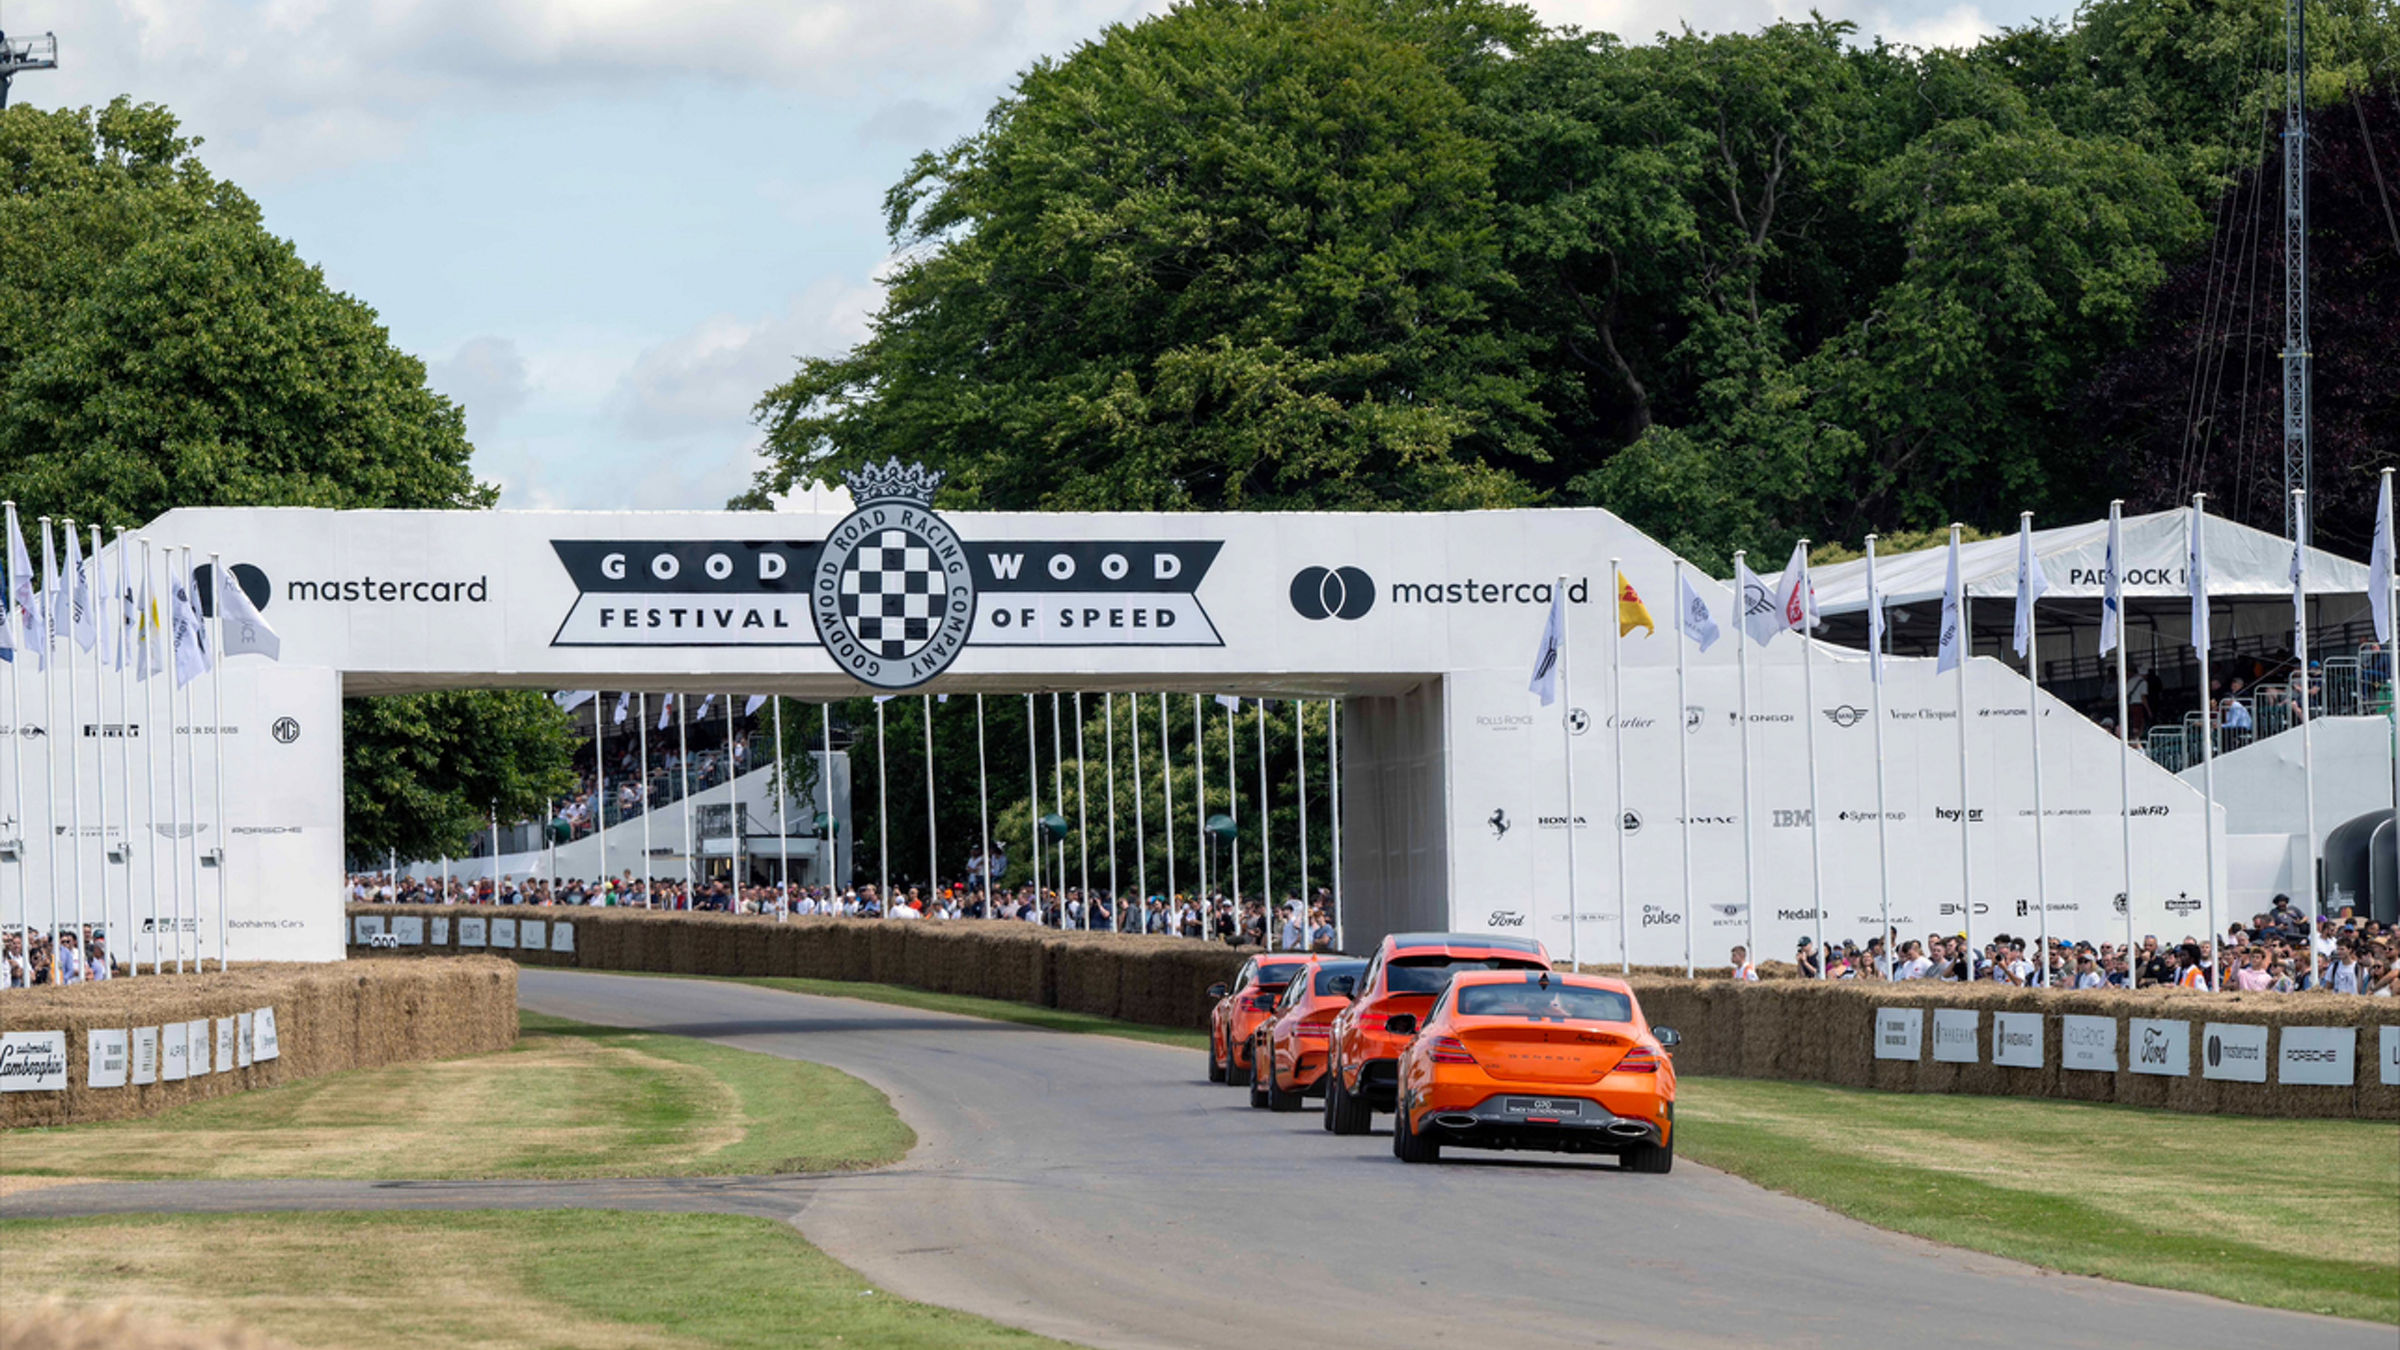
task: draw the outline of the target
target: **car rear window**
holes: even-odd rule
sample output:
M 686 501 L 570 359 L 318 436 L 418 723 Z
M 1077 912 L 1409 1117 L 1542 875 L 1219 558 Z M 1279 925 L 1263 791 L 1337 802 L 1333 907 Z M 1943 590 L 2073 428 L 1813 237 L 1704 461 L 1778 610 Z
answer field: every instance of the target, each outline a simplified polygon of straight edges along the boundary
M 1511 982 L 1468 985 L 1457 991 L 1456 1010 L 1460 1015 L 1526 1018 L 1530 1020 L 1589 1020 L 1624 1023 L 1632 1021 L 1632 1001 L 1628 995 L 1611 990 L 1556 984 L 1546 988 L 1534 983 Z
M 1334 992 L 1333 985 L 1335 980 L 1342 977 L 1355 977 L 1365 969 L 1366 961 L 1348 961 L 1321 964 L 1317 969 L 1314 986 L 1315 994 L 1328 996 Z
M 1438 953 L 1415 956 L 1400 956 L 1391 960 L 1386 978 L 1387 990 L 1394 993 L 1437 993 L 1444 989 L 1455 972 L 1467 970 L 1547 969 L 1540 960 L 1511 958 L 1461 959 Z
M 1260 964 L 1254 977 L 1259 985 L 1266 988 L 1280 988 L 1289 983 L 1293 976 L 1306 963 L 1302 962 L 1287 962 L 1289 963 Z

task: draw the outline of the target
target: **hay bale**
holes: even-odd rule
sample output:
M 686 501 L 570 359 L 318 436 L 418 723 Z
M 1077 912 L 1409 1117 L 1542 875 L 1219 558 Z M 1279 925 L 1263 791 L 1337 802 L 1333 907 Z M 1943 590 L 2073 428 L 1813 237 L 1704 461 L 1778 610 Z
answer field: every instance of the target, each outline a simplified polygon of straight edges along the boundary
M 29 1304 L 19 1302 L 10 1307 L 6 1320 L 0 1320 L 0 1350 L 289 1350 L 289 1344 L 240 1327 L 192 1328 L 136 1316 L 120 1307 L 74 1308 L 59 1300 L 46 1298 Z

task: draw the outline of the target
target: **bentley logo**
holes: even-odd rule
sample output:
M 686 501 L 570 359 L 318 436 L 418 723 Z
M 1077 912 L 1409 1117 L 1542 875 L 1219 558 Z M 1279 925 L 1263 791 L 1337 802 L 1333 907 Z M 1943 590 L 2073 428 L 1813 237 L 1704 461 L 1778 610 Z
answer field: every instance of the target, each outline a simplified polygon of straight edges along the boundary
M 811 612 L 822 644 L 844 670 L 863 683 L 896 690 L 926 683 L 946 669 L 963 649 L 974 622 L 975 584 L 965 544 L 932 510 L 932 498 L 944 475 L 893 460 L 880 468 L 871 465 L 843 475 L 859 506 L 830 531 L 817 561 L 810 589 Z

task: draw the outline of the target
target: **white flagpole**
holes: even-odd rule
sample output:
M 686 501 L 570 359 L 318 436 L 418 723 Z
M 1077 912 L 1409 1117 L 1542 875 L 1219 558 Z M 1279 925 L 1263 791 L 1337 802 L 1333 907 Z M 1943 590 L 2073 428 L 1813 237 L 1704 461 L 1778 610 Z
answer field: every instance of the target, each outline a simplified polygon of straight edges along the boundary
M 28 801 L 23 782 L 23 745 L 29 738 L 22 735 L 23 726 L 19 695 L 30 644 L 29 638 L 24 645 L 15 647 L 7 670 L 10 700 L 8 745 L 11 769 L 14 812 L 8 819 L 19 852 L 13 870 L 18 880 L 18 920 L 20 933 L 30 938 L 33 926 L 30 911 L 30 887 L 27 872 Z M 0 587 L 0 636 L 14 632 L 15 624 L 13 592 L 19 580 L 10 566 L 5 589 Z M 0 515 L 5 517 L 6 537 L 14 537 L 17 531 L 14 501 L 0 502 Z M 8 563 L 7 555 L 0 555 L 0 563 Z
M 1041 922 L 1041 909 L 1043 904 L 1041 820 L 1038 761 L 1038 710 L 1034 694 L 1028 692 L 1025 696 L 1028 730 L 1029 836 L 1034 892 L 1035 922 Z
M 876 719 L 878 778 L 879 890 L 884 909 L 884 917 L 890 918 L 895 908 L 889 877 L 889 819 L 885 705 L 880 698 L 873 701 Z
M 1814 702 L 1813 685 L 1814 612 L 1813 587 L 1806 552 L 1810 540 L 1803 538 L 1797 542 L 1801 563 L 1798 598 L 1801 609 L 1801 646 L 1803 657 L 1805 752 L 1808 773 L 1814 939 L 1819 961 L 1819 979 L 1827 978 L 1830 967 L 1825 955 L 1822 823 L 1814 726 L 1819 711 Z M 1972 978 L 1972 951 L 1968 954 L 1968 976 Z
M 543 842 L 542 852 L 546 854 L 545 872 L 549 889 L 547 900 L 554 904 L 558 897 L 557 847 L 553 825 L 555 818 L 555 798 L 546 795 L 544 813 L 540 826 Z
M 1229 814 L 1237 826 L 1232 847 L 1232 900 L 1237 913 L 1241 906 L 1241 850 L 1239 829 L 1239 779 L 1236 765 L 1237 743 L 1236 739 L 1238 699 L 1224 709 L 1228 734 L 1226 781 L 1228 786 Z M 1263 816 L 1270 813 L 1270 808 L 1262 797 L 1259 808 Z
M 1143 914 L 1147 915 L 1148 893 L 1146 867 L 1146 834 L 1144 818 L 1144 784 L 1139 752 L 1139 739 L 1141 720 L 1138 694 L 1128 694 L 1129 732 L 1131 743 L 1131 762 L 1134 792 L 1134 825 L 1137 883 Z
M 2039 953 L 2035 962 L 2037 982 L 2044 987 L 2049 986 L 2050 946 L 2048 919 L 2046 860 L 2046 834 L 2040 728 L 2041 717 L 2038 637 L 2037 592 L 2028 580 L 2026 587 L 2024 619 L 2027 639 L 2028 721 L 2033 773 L 2034 826 Z M 2020 537 L 2030 537 L 2032 513 L 2020 512 Z M 2028 567 L 2039 567 L 2039 562 L 2028 553 Z
M 37 621 L 39 643 L 43 654 L 43 716 L 45 725 L 44 790 L 45 854 L 49 885 L 48 922 L 53 958 L 53 981 L 63 978 L 56 964 L 59 949 L 59 858 L 55 784 L 58 741 L 55 690 L 58 680 L 53 667 L 58 655 L 54 639 L 58 596 L 52 593 L 57 571 L 50 517 L 37 517 L 41 536 L 42 570 L 36 591 L 42 598 Z
M 788 809 L 789 803 L 788 762 L 786 758 L 782 712 L 783 696 L 777 695 L 773 698 L 777 812 L 779 847 L 779 884 L 777 910 L 778 922 L 787 919 L 790 910 Z
M 1060 893 L 1059 927 L 1063 930 L 1069 927 L 1066 900 L 1066 841 L 1064 837 L 1063 758 L 1063 721 L 1060 694 L 1052 692 L 1053 759 L 1054 771 L 1054 810 L 1061 820 L 1061 837 L 1057 843 L 1056 885 Z M 1038 781 L 1036 793 L 1038 799 Z
M 981 832 L 979 847 L 983 860 L 983 887 L 986 919 L 996 917 L 992 912 L 991 835 L 988 810 L 988 776 L 985 753 L 984 695 L 978 692 L 976 698 L 978 756 L 979 822 Z
M 2308 647 L 2306 581 L 2307 555 L 2305 545 L 2296 542 L 2294 555 L 2295 657 L 2302 734 L 2302 759 L 2304 790 L 2304 850 L 2306 901 L 2311 987 L 2315 987 L 2318 969 L 2315 942 L 2319 905 L 2315 796 L 2313 773 L 2313 719 L 2308 690 Z M 2292 492 L 2296 540 L 2308 539 L 2306 491 L 2297 489 Z
M 1737 730 L 1740 738 L 1741 794 L 1740 818 L 1743 834 L 1745 948 L 1755 962 L 1759 955 L 1756 939 L 1756 915 L 1758 904 L 1755 885 L 1754 830 L 1751 779 L 1751 737 L 1747 705 L 1748 689 L 1747 662 L 1749 595 L 1741 580 L 1746 575 L 1746 550 L 1735 551 L 1737 595 L 1734 607 L 1737 667 Z
M 74 902 L 74 931 L 77 938 L 77 960 L 87 976 L 86 926 L 80 779 L 80 700 L 74 677 L 75 642 L 73 632 L 74 593 L 81 580 L 80 574 L 63 576 L 59 593 L 51 603 L 64 609 L 70 629 L 55 659 L 62 664 L 68 702 L 68 719 L 65 740 L 70 782 L 70 831 L 68 835 Z M 73 519 L 61 519 L 62 530 L 71 535 L 76 528 Z M 51 547 L 48 532 L 45 527 L 45 552 Z M 53 726 L 51 740 L 61 740 Z M 54 946 L 54 961 L 61 950 Z
M 1679 610 L 1675 641 L 1676 656 L 1677 702 L 1673 721 L 1678 747 L 1679 807 L 1679 836 L 1682 855 L 1681 880 L 1686 978 L 1694 976 L 1691 910 L 1693 886 L 1690 818 L 1689 741 L 1692 730 L 1685 723 L 1689 715 L 1686 642 L 1693 640 L 1687 629 L 1689 618 L 1684 609 L 1683 561 L 1678 555 L 1673 564 L 1674 602 Z M 1570 811 L 1569 832 L 1571 838 L 1573 823 Z
M 1309 829 L 1307 810 L 1307 772 L 1305 748 L 1307 739 L 1305 720 L 1306 701 L 1295 698 L 1293 702 L 1297 775 L 1295 794 L 1298 820 L 1300 878 L 1298 905 L 1304 940 L 1308 917 L 1313 904 L 1313 891 L 1310 884 Z M 1270 930 L 1274 930 L 1274 915 L 1269 913 Z
M 197 752 L 199 743 L 196 722 L 195 693 L 187 682 L 183 687 L 183 720 L 186 730 L 185 756 L 188 817 L 191 823 L 190 868 L 191 894 L 191 918 L 193 927 L 194 970 L 197 974 L 205 968 L 205 949 L 200 937 L 201 879 L 201 818 L 197 806 L 198 776 Z M 192 568 L 189 545 L 178 546 L 181 554 L 174 584 L 184 588 L 198 625 L 197 598 L 191 587 Z M 193 641 L 201 640 L 196 626 Z M 170 650 L 170 667 L 173 663 L 173 654 Z
M 139 629 L 130 621 L 136 600 L 131 581 L 132 573 L 125 532 L 119 526 L 115 538 L 117 598 L 120 617 L 116 642 L 120 722 L 119 734 L 121 794 L 120 819 L 126 902 L 126 920 L 122 945 L 129 974 L 138 974 L 135 938 L 137 922 L 133 865 L 132 792 L 130 745 L 136 727 L 132 701 L 132 686 L 128 672 L 135 662 L 129 646 Z M 152 930 L 155 943 L 155 899 L 153 895 Z
M 1327 757 L 1332 825 L 1331 849 L 1332 891 L 1336 950 L 1345 950 L 1346 934 L 1344 911 L 1340 758 L 1340 712 L 1336 700 L 1328 699 Z
M 1569 931 L 1569 969 L 1580 970 L 1580 914 L 1576 828 L 1576 799 L 1572 751 L 1572 721 L 1574 706 L 1571 687 L 1573 666 L 1570 657 L 1570 627 L 1565 597 L 1568 576 L 1562 572 L 1555 576 L 1553 598 L 1561 618 L 1557 666 L 1566 822 L 1565 827 L 1567 872 L 1566 900 Z M 1538 928 L 1538 902 L 1535 922 Z
M 598 853 L 598 873 L 601 886 L 605 890 L 608 877 L 607 856 L 608 802 L 605 767 L 605 725 L 602 719 L 603 694 L 596 690 L 593 701 L 594 717 L 595 794 L 593 802 Z M 552 884 L 556 884 L 556 851 L 552 844 Z M 550 832 L 549 822 L 544 823 L 545 834 Z
M 2215 988 L 2218 980 L 2218 897 L 2215 873 L 2214 822 L 2214 765 L 2217 715 L 2210 684 L 2209 649 L 2213 642 L 2213 614 L 2209 608 L 2205 576 L 2187 576 L 2187 586 L 2196 585 L 2201 589 L 2195 610 L 2202 624 L 2192 637 L 2199 664 L 2198 692 L 2201 705 L 2204 742 L 2204 808 L 2203 815 L 2205 880 L 2208 912 L 2208 987 Z M 2187 557 L 2204 562 L 2204 494 L 2194 494 L 2187 522 Z
M 165 831 L 160 831 L 155 776 L 157 750 L 162 748 L 158 735 L 163 720 L 156 711 L 155 685 L 171 686 L 172 653 L 162 669 L 150 671 L 150 679 L 144 682 L 144 718 L 148 724 L 145 764 L 151 843 L 149 858 L 153 943 L 153 974 L 159 973 L 169 931 L 158 923 L 158 905 L 161 889 L 158 865 L 161 852 L 169 854 L 168 885 L 176 896 L 168 915 L 174 937 L 176 971 L 182 973 L 180 889 L 175 876 L 172 853 L 177 835 L 171 694 L 163 722 L 169 773 L 168 814 Z M 153 590 L 155 572 L 150 540 L 142 536 L 143 620 L 148 631 L 144 639 L 145 660 L 158 638 L 157 608 Z
M 1104 745 L 1107 761 L 1105 784 L 1107 798 L 1106 821 L 1108 844 L 1107 880 L 1112 910 L 1112 924 L 1116 931 L 1124 931 L 1125 915 L 1118 879 L 1118 846 L 1115 793 L 1113 723 L 1114 693 L 1104 693 Z
M 2396 617 L 2393 625 L 2395 631 L 2386 641 L 2388 739 L 2393 776 L 2392 789 L 2395 852 L 2400 855 L 2400 617 Z M 2387 613 L 2400 616 L 2400 565 L 2386 564 L 2389 569 L 2382 578 L 2370 576 L 2370 585 L 2386 587 Z M 2395 557 L 2394 523 L 2389 512 L 2379 512 L 2380 518 L 2373 527 L 2383 544 L 2387 559 Z M 2387 466 L 2380 473 L 2379 502 L 2388 503 L 2392 500 L 2395 470 Z
M 2110 593 L 2103 603 L 2115 604 L 2115 636 L 2114 647 L 2119 741 L 2122 873 L 2125 936 L 2124 955 L 2128 977 L 2126 989 L 2138 988 L 2139 974 L 2134 955 L 2135 920 L 2132 901 L 2133 873 L 2130 780 L 2133 751 L 2130 734 L 2127 665 L 2128 634 L 2122 597 L 2121 498 L 2110 502 L 2110 574 L 2106 581 Z M 2309 926 L 2313 967 L 2314 915 Z
M 1610 607 L 1606 629 L 1610 636 L 1610 717 L 1614 782 L 1612 834 L 1616 865 L 1616 903 L 1618 908 L 1621 973 L 1630 973 L 1630 938 L 1627 842 L 1624 772 L 1622 675 L 1623 581 L 1620 558 L 1610 558 Z M 1569 906 L 1571 933 L 1578 921 L 1570 882 Z M 1571 813 L 1565 823 L 1570 842 L 1570 864 L 1573 860 L 1572 841 L 1575 823 Z M 1567 717 L 1573 714 L 1569 699 Z
M 1089 884 L 1087 771 L 1084 747 L 1084 725 L 1080 690 L 1073 695 L 1072 703 L 1078 729 L 1078 839 L 1079 889 L 1082 893 L 1082 927 L 1087 931 L 1091 928 L 1092 895 Z
M 847 884 L 851 878 L 842 875 L 838 865 L 840 828 L 834 809 L 832 786 L 831 700 L 821 704 L 822 767 L 818 776 L 825 805 L 824 812 L 827 822 L 823 844 L 825 850 L 828 879 L 834 883 Z M 890 905 L 887 896 L 882 898 L 886 911 Z M 855 829 L 855 807 L 852 824 Z
M 650 725 L 647 712 L 647 691 L 636 691 L 638 780 L 641 807 L 643 874 L 643 906 L 646 910 L 654 907 L 653 862 L 651 827 L 652 821 L 651 780 L 647 755 L 647 735 Z M 605 889 L 607 878 L 604 872 L 601 879 Z
M 501 854 L 495 802 L 487 804 L 491 846 L 491 875 L 494 883 L 493 900 L 495 904 L 500 903 L 500 886 L 503 873 L 500 863 Z
M 1878 934 L 1888 941 L 1890 932 L 1890 864 L 1888 844 L 1888 810 L 1884 743 L 1885 739 L 1882 682 L 1880 664 L 1882 641 L 1873 641 L 1871 628 L 1871 644 L 1877 649 L 1871 652 L 1871 712 L 1875 725 L 1877 823 L 1881 917 Z M 1882 598 L 1874 583 L 1877 535 L 1870 533 L 1865 539 L 1870 601 L 1875 610 L 1876 629 L 1883 627 Z M 1819 956 L 1821 967 L 1830 963 L 1821 947 Z
M 939 875 L 937 813 L 935 791 L 932 717 L 934 704 L 932 695 L 921 695 L 922 723 L 925 757 L 927 813 L 928 875 L 929 903 L 931 897 L 938 897 L 940 889 Z
M 1194 754 L 1195 774 L 1195 833 L 1199 892 L 1204 906 L 1213 904 L 1209 889 L 1209 839 L 1206 829 L 1206 809 L 1208 798 L 1205 777 L 1207 759 L 1204 741 L 1204 715 L 1200 695 L 1191 695 L 1195 732 Z M 1267 950 L 1275 950 L 1275 934 L 1271 920 L 1267 926 L 1266 940 Z M 1271 897 L 1263 907 L 1272 910 Z
M 220 553 L 211 552 L 215 638 L 211 651 L 212 739 L 216 772 L 214 802 L 219 834 L 217 842 L 217 923 L 219 946 L 219 970 L 225 971 L 229 957 L 229 931 L 228 910 L 231 826 L 229 817 L 226 762 L 229 756 L 225 738 L 222 696 L 226 657 L 224 642 L 224 587 L 234 584 L 227 572 Z
M 1261 862 L 1260 894 L 1262 898 L 1262 908 L 1272 909 L 1273 895 L 1271 864 L 1271 800 L 1268 781 L 1266 698 L 1257 699 L 1256 718 L 1260 814 Z
M 696 872 L 699 848 L 693 824 L 688 745 L 688 695 L 678 692 L 670 695 L 677 722 L 680 783 L 680 811 L 685 842 L 686 868 L 685 906 L 687 910 L 697 905 Z
M 737 788 L 740 766 L 735 757 L 735 705 L 739 696 L 728 692 L 726 708 L 727 736 L 724 755 L 728 790 L 729 874 L 731 912 L 739 913 L 746 880 L 741 857 L 742 831 Z
M 1175 833 L 1171 773 L 1171 738 L 1169 734 L 1167 695 L 1163 691 L 1159 695 L 1159 734 L 1165 819 L 1164 837 L 1166 848 L 1166 870 L 1165 883 L 1167 901 L 1171 910 L 1176 903 L 1175 880 Z M 1212 937 L 1212 910 L 1203 902 L 1200 907 L 1204 941 Z
M 441 857 L 442 877 L 442 903 L 450 903 L 450 862 L 449 855 L 445 852 Z M 180 960 L 177 968 L 180 974 Z
M 98 842 L 97 901 L 99 925 L 112 949 L 117 945 L 109 928 L 109 850 L 106 843 L 109 818 L 105 768 L 105 736 L 106 720 L 103 660 L 108 647 L 104 597 L 100 587 L 106 576 L 101 565 L 102 529 L 95 523 L 89 527 L 92 546 L 87 564 L 92 618 L 96 634 L 93 664 L 95 780 L 99 838 Z M 83 954 L 89 975 L 90 950 L 87 943 Z M 222 570 L 214 574 L 219 585 L 223 584 Z M 222 876 L 220 867 L 220 890 L 222 899 Z M 80 726 L 73 729 L 80 735 Z
M 1959 581 L 1958 658 L 1956 680 L 1958 711 L 1959 801 L 1962 930 L 1967 948 L 1970 980 L 1972 976 L 1974 938 L 1970 828 L 1972 810 L 1969 801 L 1971 789 L 1968 724 L 1971 717 L 1968 668 L 1974 656 L 1970 604 L 1962 576 Z M 1961 541 L 1962 526 L 1954 522 L 1950 527 L 1950 544 L 1954 558 Z M 1887 950 L 1886 957 L 1896 964 L 1897 952 Z

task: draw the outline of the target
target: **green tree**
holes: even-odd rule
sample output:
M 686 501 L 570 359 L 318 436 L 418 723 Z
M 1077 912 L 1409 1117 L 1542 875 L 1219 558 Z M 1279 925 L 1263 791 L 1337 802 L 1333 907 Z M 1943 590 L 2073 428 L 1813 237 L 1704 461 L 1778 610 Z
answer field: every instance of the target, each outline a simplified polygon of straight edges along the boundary
M 503 822 L 539 816 L 548 801 L 568 794 L 576 784 L 568 763 L 573 742 L 568 718 L 547 695 L 525 690 L 487 690 L 345 700 L 344 709 L 346 841 L 352 857 L 372 861 L 396 851 L 403 859 L 465 853 L 496 811 Z

